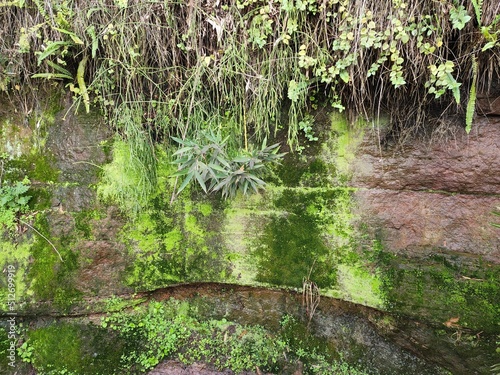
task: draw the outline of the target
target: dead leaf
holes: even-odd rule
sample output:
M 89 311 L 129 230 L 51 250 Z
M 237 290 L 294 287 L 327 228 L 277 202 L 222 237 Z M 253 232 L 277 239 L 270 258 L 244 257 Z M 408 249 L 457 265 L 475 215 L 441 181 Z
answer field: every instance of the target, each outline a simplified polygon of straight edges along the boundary
M 443 323 L 446 327 L 451 328 L 456 328 L 460 326 L 457 324 L 460 318 L 458 317 L 452 317 L 447 321 L 444 323 Z

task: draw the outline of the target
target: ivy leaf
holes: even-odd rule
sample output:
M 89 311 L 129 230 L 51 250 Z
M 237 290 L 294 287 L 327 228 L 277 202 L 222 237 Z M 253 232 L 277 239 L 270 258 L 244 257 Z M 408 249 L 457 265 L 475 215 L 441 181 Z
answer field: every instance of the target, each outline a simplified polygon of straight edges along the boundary
M 471 18 L 467 13 L 467 12 L 462 4 L 458 8 L 454 7 L 450 10 L 450 19 L 452 23 L 453 28 L 455 29 L 462 30 L 465 26 L 465 24 L 471 20 Z
M 289 83 L 288 88 L 288 98 L 294 102 L 296 102 L 298 99 L 298 85 L 296 81 L 295 80 L 291 80 Z
M 342 80 L 346 83 L 348 83 L 350 78 L 349 73 L 345 70 L 344 69 L 340 71 L 339 75 Z

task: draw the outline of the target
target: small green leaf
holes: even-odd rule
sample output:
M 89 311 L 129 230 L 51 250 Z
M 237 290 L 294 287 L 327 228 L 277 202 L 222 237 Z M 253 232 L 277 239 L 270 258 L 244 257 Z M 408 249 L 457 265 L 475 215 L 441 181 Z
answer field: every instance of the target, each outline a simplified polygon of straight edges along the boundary
M 61 41 L 57 41 L 55 42 L 48 42 L 47 46 L 43 52 L 35 52 L 38 56 L 37 62 L 38 66 L 40 66 L 44 59 L 58 51 L 61 47 L 67 46 L 71 44 L 68 42 Z
M 195 172 L 194 175 L 198 182 L 200 186 L 201 186 L 205 193 L 207 193 L 207 190 L 205 182 L 201 176 L 198 172 Z
M 464 28 L 466 23 L 470 21 L 471 19 L 463 5 L 461 5 L 457 8 L 458 7 L 453 7 L 450 11 L 450 19 L 452 23 L 453 28 L 460 30 Z
M 349 73 L 345 70 L 341 70 L 339 74 L 340 78 L 346 83 L 348 83 L 350 78 L 349 75 Z
M 189 183 L 193 177 L 194 176 L 194 172 L 189 172 L 187 175 L 187 176 L 180 186 L 177 192 L 178 193 L 180 193 Z

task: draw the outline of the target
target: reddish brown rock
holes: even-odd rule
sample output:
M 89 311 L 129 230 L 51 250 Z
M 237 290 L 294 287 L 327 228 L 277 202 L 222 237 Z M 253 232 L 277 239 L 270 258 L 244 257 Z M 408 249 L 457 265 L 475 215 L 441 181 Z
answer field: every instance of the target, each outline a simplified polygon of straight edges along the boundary
M 479 114 L 486 115 L 493 115 L 500 116 L 500 96 L 494 96 L 484 95 L 478 94 L 476 102 L 476 109 Z
M 357 150 L 357 159 L 352 167 L 353 173 L 352 184 L 357 187 L 399 190 L 433 190 L 471 194 L 500 194 L 500 118 L 482 118 L 474 124 L 471 133 L 467 136 L 463 130 L 455 139 L 430 144 L 421 142 L 416 142 L 396 151 L 381 151 L 376 136 L 367 136 Z
M 474 124 L 470 135 L 462 134 L 454 139 L 430 145 L 416 143 L 397 152 L 381 152 L 373 138 L 367 136 L 356 152 L 358 156 L 353 166 L 353 184 L 360 189 L 356 194 L 362 222 L 369 223 L 372 229 L 380 234 L 385 248 L 393 252 L 416 256 L 423 256 L 436 253 L 469 259 L 480 259 L 500 264 L 500 229 L 490 224 L 500 220 L 493 212 L 500 211 L 500 119 L 483 119 Z
M 103 219 L 91 221 L 92 229 L 92 238 L 79 241 L 76 246 L 76 251 L 79 255 L 80 266 L 76 283 L 79 290 L 102 295 L 110 295 L 129 291 L 123 284 L 122 275 L 125 269 L 127 260 L 125 245 L 117 239 L 117 235 L 123 224 L 120 218 L 118 208 L 110 207 L 107 211 L 107 216 Z
M 457 194 L 453 195 L 410 191 L 399 191 L 376 189 L 362 189 L 355 193 L 360 207 L 363 207 L 363 221 L 369 223 L 372 228 L 379 228 L 385 247 L 397 253 L 402 252 L 418 256 L 427 256 L 437 253 L 450 256 L 460 256 L 463 262 L 470 257 L 470 261 L 479 256 L 486 261 L 500 263 L 500 229 L 490 225 L 497 217 L 491 214 L 500 203 L 499 198 L 490 196 L 480 196 Z

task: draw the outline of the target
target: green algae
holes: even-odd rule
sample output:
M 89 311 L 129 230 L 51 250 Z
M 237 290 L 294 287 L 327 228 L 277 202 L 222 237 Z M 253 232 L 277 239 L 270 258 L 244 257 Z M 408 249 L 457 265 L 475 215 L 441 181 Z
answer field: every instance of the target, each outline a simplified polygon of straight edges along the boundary
M 338 188 L 339 183 L 347 184 L 349 172 L 347 168 L 354 158 L 354 152 L 363 135 L 362 129 L 367 125 L 361 121 L 351 124 L 341 115 L 335 112 L 323 122 L 317 125 L 323 129 L 317 142 L 311 142 L 305 153 L 288 153 L 281 164 L 275 171 L 277 179 L 267 187 L 267 191 L 261 196 L 247 198 L 248 202 L 234 201 L 226 212 L 225 240 L 231 251 L 233 267 L 232 277 L 238 282 L 250 284 L 261 283 L 301 287 L 303 279 L 308 277 L 322 286 L 322 293 L 341 297 L 353 301 L 379 307 L 383 304 L 383 297 L 379 287 L 380 283 L 376 270 L 371 269 L 359 253 L 359 234 L 354 225 L 356 218 L 353 212 L 352 195 L 356 189 L 345 187 Z M 363 288 L 357 287 L 362 282 Z
M 28 359 L 39 373 L 54 374 L 103 375 L 113 374 L 120 370 L 119 364 L 125 343 L 118 337 L 107 330 L 89 324 L 65 323 L 60 322 L 28 331 L 28 340 L 23 350 L 28 353 Z
M 305 192 L 294 189 L 285 189 L 279 197 L 275 199 L 274 203 L 277 213 L 271 216 L 268 222 L 262 229 L 262 233 L 256 237 L 254 255 L 258 260 L 258 270 L 256 281 L 278 285 L 282 285 L 298 287 L 302 286 L 303 279 L 308 277 L 313 280 L 321 287 L 331 286 L 335 281 L 335 272 L 334 261 L 329 248 L 321 235 L 321 221 L 318 217 L 321 204 L 328 204 L 335 196 L 335 191 L 318 192 L 314 191 Z M 324 202 L 319 202 L 320 198 Z
M 493 333 L 499 331 L 500 313 L 500 307 L 498 303 L 500 296 L 500 267 L 485 263 L 474 267 L 454 265 L 442 257 L 434 256 L 430 259 L 421 259 L 417 260 L 402 256 L 392 256 L 389 260 L 381 264 L 382 287 L 387 299 L 387 308 L 392 311 L 413 316 L 435 322 L 444 323 L 453 318 L 459 318 L 457 326 Z
M 71 248 L 74 239 L 72 237 L 62 236 L 59 238 L 52 238 L 52 241 L 65 261 L 61 261 L 50 244 L 44 239 L 38 236 L 35 240 L 30 250 L 32 258 L 32 263 L 28 271 L 28 277 L 31 281 L 31 288 L 34 294 L 34 297 L 40 300 L 53 300 L 54 305 L 63 309 L 67 309 L 81 297 L 81 293 L 74 287 L 75 282 L 74 278 L 75 272 L 78 268 L 78 254 L 72 251 Z M 35 223 L 36 228 L 43 233 L 50 233 L 48 223 L 45 217 L 39 217 Z
M 227 261 L 224 256 L 219 234 L 216 227 L 219 220 L 215 219 L 219 212 L 206 201 L 202 202 L 195 202 L 191 199 L 179 198 L 172 204 L 168 204 L 169 194 L 161 194 L 152 199 L 148 210 L 141 213 L 133 224 L 125 226 L 122 235 L 123 241 L 127 244 L 134 263 L 127 269 L 126 283 L 139 289 L 159 287 L 183 281 L 213 281 L 220 280 L 227 272 Z
M 368 306 L 379 308 L 383 308 L 386 302 L 385 295 L 382 290 L 382 282 L 380 274 L 369 270 L 360 263 L 353 265 L 349 265 L 341 262 L 337 267 L 337 284 L 331 289 L 324 291 L 325 295 L 357 303 Z
M 15 294 L 17 305 L 16 307 L 20 307 L 20 304 L 32 296 L 33 292 L 30 288 L 30 281 L 27 274 L 27 270 L 30 264 L 31 250 L 31 241 L 25 241 L 17 244 L 10 241 L 6 241 L 2 239 L 0 242 L 0 247 L 3 251 L 0 251 L 0 265 L 1 269 L 6 269 L 9 265 L 15 267 L 15 274 L 14 278 L 15 288 Z M 9 294 L 5 277 L 0 284 L 0 310 L 5 311 L 9 311 L 7 303 Z

